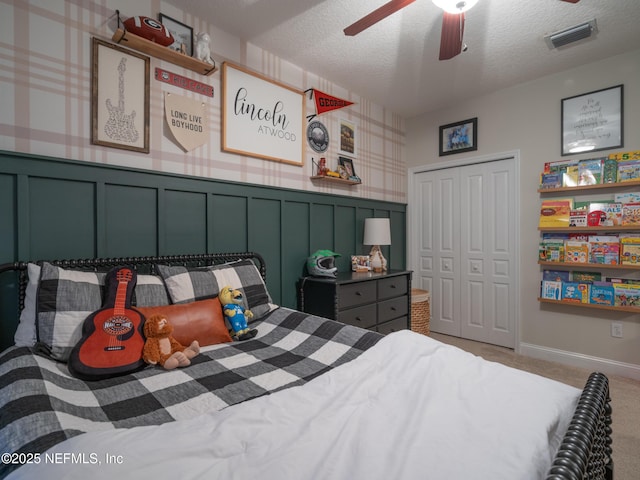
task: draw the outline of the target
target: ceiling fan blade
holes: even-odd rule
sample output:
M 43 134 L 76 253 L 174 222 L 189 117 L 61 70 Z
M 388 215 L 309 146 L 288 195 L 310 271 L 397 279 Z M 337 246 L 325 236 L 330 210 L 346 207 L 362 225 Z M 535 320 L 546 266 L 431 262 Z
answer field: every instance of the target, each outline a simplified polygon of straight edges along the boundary
M 464 23 L 464 13 L 454 14 L 443 12 L 443 17 L 440 48 L 439 60 L 446 60 L 454 57 L 461 53 L 463 41 Z
M 354 36 L 390 15 L 414 2 L 416 0 L 391 0 L 369 14 L 344 29 L 344 34 L 348 36 Z
M 574 4 L 579 2 L 581 0 L 561 0 L 569 3 L 574 3 Z

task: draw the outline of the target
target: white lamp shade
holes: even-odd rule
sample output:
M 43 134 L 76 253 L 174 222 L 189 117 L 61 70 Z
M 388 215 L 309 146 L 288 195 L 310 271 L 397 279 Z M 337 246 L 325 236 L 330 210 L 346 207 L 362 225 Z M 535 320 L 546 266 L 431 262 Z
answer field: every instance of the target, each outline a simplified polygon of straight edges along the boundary
M 364 236 L 363 245 L 391 245 L 390 223 L 388 218 L 366 218 L 364 226 Z

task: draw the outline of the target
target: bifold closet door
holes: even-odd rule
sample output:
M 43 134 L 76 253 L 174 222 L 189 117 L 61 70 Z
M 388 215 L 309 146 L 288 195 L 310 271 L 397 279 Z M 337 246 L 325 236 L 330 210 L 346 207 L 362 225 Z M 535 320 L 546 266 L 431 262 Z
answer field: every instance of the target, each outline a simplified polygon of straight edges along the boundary
M 414 180 L 418 212 L 416 278 L 420 287 L 431 291 L 431 331 L 515 348 L 515 330 L 517 281 L 516 274 L 517 250 L 516 239 L 515 164 L 513 159 L 502 160 L 418 173 Z

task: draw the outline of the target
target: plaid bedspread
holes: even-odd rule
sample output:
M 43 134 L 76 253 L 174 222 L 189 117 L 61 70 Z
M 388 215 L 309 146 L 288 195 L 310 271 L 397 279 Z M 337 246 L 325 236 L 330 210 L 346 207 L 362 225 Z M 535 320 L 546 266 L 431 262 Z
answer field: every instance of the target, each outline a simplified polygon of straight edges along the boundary
M 194 358 L 190 367 L 169 371 L 151 366 L 137 373 L 96 382 L 85 382 L 70 376 L 66 365 L 35 354 L 28 348 L 12 348 L 0 354 L 0 453 L 41 453 L 56 444 L 74 436 L 91 431 L 159 424 L 193 417 L 211 410 L 217 410 L 279 390 L 302 384 L 331 369 L 355 358 L 383 338 L 379 334 L 285 308 L 280 308 L 256 324 L 258 335 L 252 340 L 218 345 Z M 2 463 L 0 467 L 0 479 L 19 466 Z

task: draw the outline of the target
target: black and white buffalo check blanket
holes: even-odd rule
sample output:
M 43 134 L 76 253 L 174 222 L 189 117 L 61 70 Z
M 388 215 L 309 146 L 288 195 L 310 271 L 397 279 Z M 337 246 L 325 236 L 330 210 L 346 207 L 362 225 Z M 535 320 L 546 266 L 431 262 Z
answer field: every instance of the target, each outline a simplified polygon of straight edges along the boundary
M 383 337 L 379 334 L 282 307 L 255 324 L 259 334 L 251 340 L 206 347 L 186 368 L 169 371 L 150 366 L 137 373 L 96 382 L 85 382 L 70 376 L 66 365 L 34 353 L 34 349 L 12 347 L 0 355 L 0 453 L 40 453 L 67 439 L 87 432 L 159 424 L 186 419 L 214 410 L 218 410 L 283 389 L 303 384 L 331 369 L 350 361 L 375 344 Z M 8 474 L 19 465 L 3 463 L 0 467 L 0 479 Z

